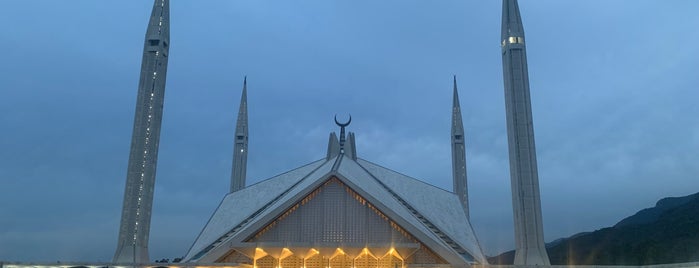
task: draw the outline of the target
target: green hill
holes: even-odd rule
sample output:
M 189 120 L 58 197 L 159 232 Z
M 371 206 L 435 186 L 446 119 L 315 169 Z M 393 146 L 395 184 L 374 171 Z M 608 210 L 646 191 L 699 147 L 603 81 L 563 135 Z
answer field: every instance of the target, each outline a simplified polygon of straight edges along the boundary
M 657 202 L 655 207 L 642 210 L 632 216 L 625 218 L 614 226 L 557 240 L 547 245 L 547 250 L 552 264 L 601 265 L 647 265 L 665 263 L 699 262 L 699 193 L 691 195 L 682 197 L 665 198 Z M 491 264 L 512 264 L 514 255 L 513 250 L 489 259 Z

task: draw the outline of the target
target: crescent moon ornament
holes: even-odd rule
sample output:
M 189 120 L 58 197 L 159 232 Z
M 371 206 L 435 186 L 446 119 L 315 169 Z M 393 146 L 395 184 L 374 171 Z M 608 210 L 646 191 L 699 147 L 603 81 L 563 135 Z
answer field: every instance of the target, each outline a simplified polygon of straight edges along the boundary
M 345 135 L 345 127 L 349 125 L 351 122 L 351 113 L 349 116 L 349 120 L 345 123 L 340 123 L 337 119 L 337 115 L 335 115 L 334 119 L 336 124 L 340 127 L 340 137 L 339 141 L 340 145 L 340 153 L 343 154 L 344 152 Z
M 349 116 L 349 120 L 345 123 L 340 123 L 337 119 L 337 115 L 335 115 L 334 119 L 336 124 L 341 127 L 343 128 L 349 125 L 350 124 L 352 119 L 351 114 Z

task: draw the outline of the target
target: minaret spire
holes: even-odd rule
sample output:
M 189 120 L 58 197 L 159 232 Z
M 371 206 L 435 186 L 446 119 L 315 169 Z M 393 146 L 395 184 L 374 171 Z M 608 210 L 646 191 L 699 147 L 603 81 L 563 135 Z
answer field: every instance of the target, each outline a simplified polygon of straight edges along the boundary
M 524 31 L 520 13 L 517 0 L 504 0 L 503 3 L 502 15 L 501 36 L 501 41 L 508 41 L 505 43 L 523 43 Z M 519 40 L 514 39 L 510 40 L 509 37 L 520 37 L 523 39 Z
M 545 248 L 543 230 L 540 195 L 534 137 L 526 52 L 524 33 L 517 0 L 503 0 L 501 41 L 502 49 L 506 115 L 508 138 L 510 167 L 515 233 L 515 251 L 514 265 L 549 265 L 550 262 Z
M 169 47 L 169 0 L 155 0 L 146 34 L 144 47 L 132 138 L 127 175 L 121 222 L 117 247 L 113 262 L 118 263 L 149 263 L 148 243 L 158 150 L 162 116 Z
M 244 80 L 236 126 L 234 151 L 233 154 L 233 163 L 231 179 L 231 186 L 230 191 L 231 193 L 239 190 L 245 187 L 246 179 L 246 174 L 248 147 L 248 124 L 247 101 L 247 79 L 245 76 Z
M 453 95 L 452 122 L 451 131 L 452 153 L 453 183 L 453 191 L 459 198 L 468 219 L 469 216 L 469 211 L 468 192 L 466 166 L 465 155 L 465 147 L 463 122 L 460 107 L 457 87 L 456 76 L 454 76 Z

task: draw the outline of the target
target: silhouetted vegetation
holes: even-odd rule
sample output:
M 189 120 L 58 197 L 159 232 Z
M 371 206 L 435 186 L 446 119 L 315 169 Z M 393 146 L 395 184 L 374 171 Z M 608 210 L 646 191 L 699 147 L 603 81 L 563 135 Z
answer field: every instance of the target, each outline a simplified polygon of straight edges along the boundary
M 550 244 L 547 249 L 552 264 L 557 265 L 573 264 L 578 265 L 646 265 L 668 263 L 699 262 L 699 193 L 689 196 L 677 198 L 667 198 L 659 201 L 654 208 L 645 209 L 636 214 L 621 221 L 613 227 L 605 228 L 592 232 L 575 235 L 569 238 L 558 240 Z M 490 264 L 512 264 L 514 256 L 514 251 L 510 251 L 489 259 Z

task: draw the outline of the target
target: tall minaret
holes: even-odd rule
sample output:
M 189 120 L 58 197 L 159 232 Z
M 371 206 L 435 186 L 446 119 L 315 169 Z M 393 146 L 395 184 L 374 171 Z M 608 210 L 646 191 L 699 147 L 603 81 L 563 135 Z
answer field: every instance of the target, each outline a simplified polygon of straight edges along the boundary
M 454 76 L 452 124 L 451 129 L 452 153 L 453 183 L 453 191 L 459 198 L 468 219 L 469 216 L 469 211 L 468 192 L 466 168 L 465 153 L 464 131 L 460 107 L 456 80 L 456 76 Z
M 550 265 L 549 259 L 545 247 L 542 221 L 540 195 L 533 127 L 524 33 L 519 10 L 517 0 L 503 0 L 502 29 L 501 35 L 502 47 L 505 100 L 509 153 L 515 232 L 515 265 Z
M 156 0 L 154 4 L 146 34 L 137 99 L 133 131 L 128 167 L 121 222 L 117 247 L 113 262 L 118 263 L 149 263 L 148 245 L 158 149 L 162 116 L 169 46 L 169 0 Z
M 240 102 L 239 111 L 236 126 L 234 151 L 233 154 L 233 163 L 231 179 L 231 186 L 230 191 L 231 193 L 239 190 L 245 187 L 247 158 L 248 142 L 248 126 L 247 103 L 247 87 L 246 76 L 244 79 L 243 89 Z

